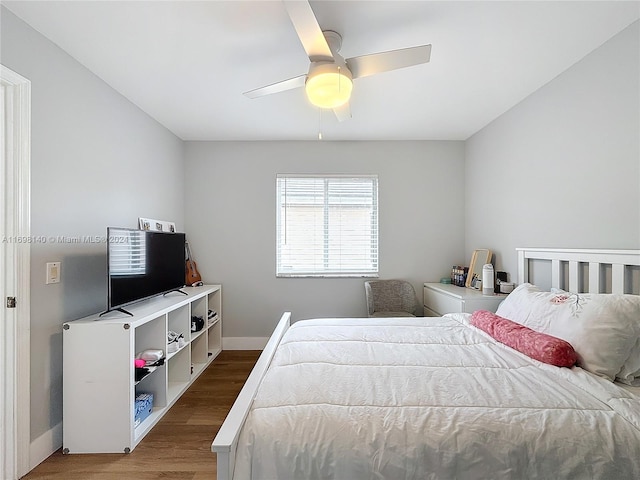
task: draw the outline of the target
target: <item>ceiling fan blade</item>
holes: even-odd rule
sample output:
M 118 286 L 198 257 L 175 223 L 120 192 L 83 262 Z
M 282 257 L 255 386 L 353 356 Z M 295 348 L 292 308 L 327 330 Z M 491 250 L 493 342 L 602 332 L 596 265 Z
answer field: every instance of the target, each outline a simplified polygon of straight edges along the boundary
M 431 44 L 407 48 L 350 58 L 346 60 L 346 64 L 351 72 L 354 79 L 415 65 L 430 62 Z
M 334 61 L 332 53 L 308 1 L 292 0 L 286 0 L 283 2 L 300 40 L 311 62 L 324 61 Z
M 255 98 L 288 90 L 305 86 L 307 74 L 299 76 L 256 89 L 243 93 L 249 98 Z
M 349 101 L 348 103 L 347 101 L 346 103 L 339 107 L 334 108 L 333 111 L 335 115 L 339 122 L 344 122 L 342 121 L 348 120 L 352 118 Z

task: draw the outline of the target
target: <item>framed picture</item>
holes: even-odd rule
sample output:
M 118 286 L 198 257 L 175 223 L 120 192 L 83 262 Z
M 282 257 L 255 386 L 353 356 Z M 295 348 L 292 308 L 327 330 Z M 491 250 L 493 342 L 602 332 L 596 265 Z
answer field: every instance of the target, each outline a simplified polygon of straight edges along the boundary
M 175 222 L 152 219 L 148 218 L 139 217 L 139 229 L 144 230 L 151 231 L 176 232 Z

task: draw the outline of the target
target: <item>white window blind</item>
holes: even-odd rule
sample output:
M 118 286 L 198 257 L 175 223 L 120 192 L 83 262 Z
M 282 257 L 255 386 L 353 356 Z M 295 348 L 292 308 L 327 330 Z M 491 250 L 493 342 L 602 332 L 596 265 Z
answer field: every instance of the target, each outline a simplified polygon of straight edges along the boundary
M 112 276 L 121 276 L 144 275 L 146 272 L 146 239 L 144 231 L 116 231 L 110 235 L 111 237 L 109 247 L 109 271 Z
M 378 209 L 377 176 L 321 176 L 277 175 L 277 276 L 378 276 Z

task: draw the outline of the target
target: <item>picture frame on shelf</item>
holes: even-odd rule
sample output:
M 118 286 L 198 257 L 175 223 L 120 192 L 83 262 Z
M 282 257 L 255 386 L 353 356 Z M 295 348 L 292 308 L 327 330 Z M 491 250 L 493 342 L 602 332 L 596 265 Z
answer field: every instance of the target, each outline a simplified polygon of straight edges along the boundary
M 147 218 L 139 217 L 139 229 L 149 231 L 158 231 L 174 233 L 176 232 L 176 227 L 174 222 Z

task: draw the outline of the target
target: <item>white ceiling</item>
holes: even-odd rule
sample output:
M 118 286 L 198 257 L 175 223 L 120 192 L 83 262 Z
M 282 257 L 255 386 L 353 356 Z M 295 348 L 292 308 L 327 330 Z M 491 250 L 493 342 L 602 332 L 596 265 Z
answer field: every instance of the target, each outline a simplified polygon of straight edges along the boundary
M 4 1 L 3 5 L 59 46 L 152 117 L 184 140 L 314 140 L 320 127 L 326 140 L 393 140 L 426 139 L 464 140 L 532 93 L 640 17 L 639 1 L 509 1 L 311 1 L 321 28 L 338 31 L 343 37 L 342 57 L 349 57 L 423 44 L 432 44 L 431 63 L 355 80 L 351 106 L 353 118 L 339 124 L 331 112 L 321 113 L 307 102 L 302 88 L 255 99 L 244 98 L 243 92 L 308 72 L 309 62 L 281 1 Z

